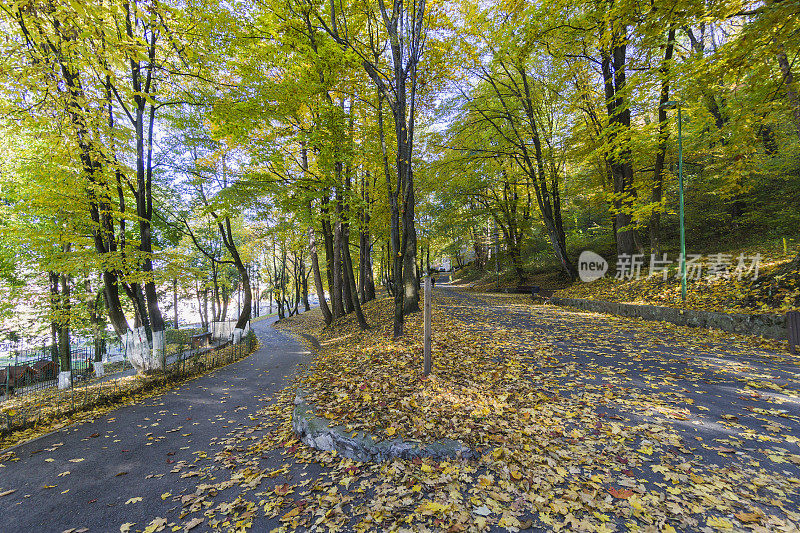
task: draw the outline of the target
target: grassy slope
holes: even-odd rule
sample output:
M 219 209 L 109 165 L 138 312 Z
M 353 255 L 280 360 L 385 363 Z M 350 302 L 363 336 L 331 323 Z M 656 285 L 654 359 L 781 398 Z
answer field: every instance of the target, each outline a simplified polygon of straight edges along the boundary
M 800 310 L 800 270 L 786 271 L 786 267 L 798 251 L 790 249 L 786 253 L 774 246 L 762 245 L 736 248 L 722 249 L 711 247 L 699 251 L 706 261 L 710 254 L 721 253 L 729 254 L 734 267 L 740 254 L 750 257 L 758 253 L 761 257 L 759 276 L 755 281 L 751 276 L 738 280 L 734 277 L 707 278 L 704 273 L 699 280 L 690 280 L 686 307 L 715 311 L 753 313 L 784 313 L 791 310 Z M 594 299 L 630 303 L 681 307 L 681 285 L 677 273 L 677 268 L 674 264 L 666 281 L 660 274 L 649 278 L 646 258 L 640 279 L 626 280 L 614 280 L 615 264 L 610 264 L 606 277 L 591 283 L 575 282 L 570 284 L 552 267 L 532 271 L 525 283 L 539 285 L 543 288 L 557 290 L 556 295 L 564 297 Z M 494 290 L 497 278 L 495 271 L 481 272 L 468 268 L 459 275 L 458 281 L 465 283 L 478 290 Z M 501 272 L 500 283 L 501 287 L 513 287 L 518 284 L 511 272 Z M 667 258 L 677 258 L 672 253 Z

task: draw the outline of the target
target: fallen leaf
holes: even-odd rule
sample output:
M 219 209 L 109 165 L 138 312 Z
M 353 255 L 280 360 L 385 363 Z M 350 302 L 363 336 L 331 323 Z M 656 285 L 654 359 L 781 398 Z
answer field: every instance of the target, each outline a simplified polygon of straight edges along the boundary
M 609 494 L 610 494 L 615 498 L 622 499 L 626 499 L 631 497 L 634 493 L 633 489 L 625 488 L 618 489 L 613 487 L 608 489 Z
M 184 531 L 188 531 L 199 525 L 203 523 L 204 519 L 200 517 L 196 517 L 184 525 Z
M 157 517 L 151 521 L 149 525 L 145 528 L 143 533 L 152 533 L 159 532 L 163 530 L 167 524 L 167 520 L 161 517 Z

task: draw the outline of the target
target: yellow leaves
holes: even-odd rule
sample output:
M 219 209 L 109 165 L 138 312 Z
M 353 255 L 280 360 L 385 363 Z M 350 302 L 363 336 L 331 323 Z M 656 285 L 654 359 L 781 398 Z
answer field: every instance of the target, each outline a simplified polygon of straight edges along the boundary
M 184 531 L 188 531 L 196 527 L 204 522 L 204 518 L 200 517 L 196 517 L 191 520 L 184 525 Z
M 747 524 L 756 523 L 761 521 L 765 516 L 764 512 L 759 508 L 753 508 L 750 513 L 742 512 L 733 515 L 741 522 Z
M 132 530 L 130 529 L 136 524 L 131 522 L 125 522 L 127 523 L 123 523 L 120 527 L 120 533 L 128 533 Z
M 723 517 L 715 517 L 709 517 L 706 522 L 707 526 L 711 527 L 719 531 L 733 531 L 734 527 L 731 521 Z
M 636 511 L 643 512 L 645 511 L 645 509 L 640 498 L 636 496 L 631 496 L 628 500 L 629 503 L 631 507 L 632 508 Z
M 166 500 L 168 498 L 172 495 L 170 492 L 165 492 L 167 493 L 162 493 L 160 497 L 161 497 L 162 500 Z
M 550 507 L 552 511 L 558 514 L 566 515 L 569 511 L 569 503 L 561 499 L 557 499 L 550 503 Z
M 493 477 L 490 475 L 481 475 L 478 479 L 479 486 L 482 487 L 488 487 L 492 485 L 494 481 Z
M 66 476 L 70 474 L 70 471 L 65 471 L 58 474 L 57 477 L 62 477 Z
M 70 459 L 69 462 L 75 463 L 79 463 L 84 461 L 84 458 L 76 458 L 74 459 Z
M 499 526 L 507 529 L 514 530 L 519 529 L 521 525 L 520 521 L 515 517 L 507 512 L 504 512 L 500 519 L 498 523 Z
M 142 501 L 142 497 L 132 497 L 125 502 L 125 505 L 141 502 Z
M 299 515 L 300 511 L 299 507 L 295 507 L 283 515 L 280 519 L 280 521 L 285 522 L 291 521 L 291 520 Z
M 652 455 L 653 453 L 653 446 L 649 445 L 645 446 L 641 446 L 637 451 L 642 454 L 648 455 Z
M 144 529 L 143 533 L 156 533 L 161 531 L 165 528 L 167 524 L 167 520 L 161 517 L 157 517 L 151 521 L 149 525 Z
M 752 388 L 759 389 L 769 389 L 777 391 L 782 391 L 783 387 L 778 384 L 768 381 L 751 380 L 747 382 L 747 386 Z
M 576 355 L 541 346 L 551 339 L 539 333 L 528 335 L 515 325 L 502 325 L 484 334 L 444 317 L 436 328 L 439 353 L 437 380 L 420 381 L 416 316 L 408 316 L 406 339 L 388 340 L 391 330 L 378 321 L 370 332 L 354 333 L 316 362 L 312 393 L 319 409 L 329 410 L 340 423 L 384 437 L 401 436 L 428 442 L 450 436 L 468 444 L 481 455 L 479 461 L 455 462 L 452 473 L 443 463 L 395 461 L 380 467 L 380 474 L 351 473 L 343 461 L 336 470 L 336 486 L 357 487 L 376 499 L 366 517 L 369 529 L 388 530 L 392 510 L 405 506 L 405 516 L 393 523 L 411 530 L 443 530 L 457 523 L 451 531 L 466 531 L 482 520 L 493 527 L 517 528 L 516 512 L 530 505 L 553 530 L 608 530 L 618 527 L 633 530 L 649 525 L 668 533 L 675 532 L 663 519 L 687 528 L 683 519 L 699 520 L 699 528 L 714 528 L 714 520 L 705 525 L 707 509 L 721 514 L 748 508 L 752 477 L 747 468 L 718 471 L 693 446 L 708 446 L 716 436 L 694 421 L 736 421 L 734 409 L 729 417 L 717 419 L 719 411 L 703 412 L 705 382 L 693 373 L 708 366 L 691 361 L 685 365 L 664 357 L 657 343 L 700 351 L 705 349 L 673 342 L 674 331 L 666 332 L 666 338 L 653 335 L 652 350 L 634 349 L 620 340 L 608 341 L 583 329 L 567 330 L 582 342 L 598 341 L 596 347 L 628 355 L 618 368 L 616 358 L 575 363 Z M 729 435 L 729 440 L 714 440 L 715 449 L 732 462 L 751 459 L 742 440 Z M 320 516 L 335 507 L 345 494 L 337 492 L 329 499 L 307 497 L 298 486 L 298 497 L 311 499 L 310 507 Z M 628 377 L 624 367 L 633 360 L 636 366 L 648 359 L 668 366 Z M 295 527 L 302 529 L 312 513 L 288 514 Z M 747 368 L 726 363 L 723 377 L 743 375 Z M 614 401 L 599 417 L 608 390 L 613 390 Z M 336 335 L 346 335 L 334 327 L 324 343 L 331 347 Z M 293 512 L 289 502 L 277 506 L 275 513 Z M 331 461 L 329 454 L 319 454 L 320 461 Z M 789 462 L 788 454 L 771 453 Z M 790 493 L 785 483 L 774 488 Z M 696 378 L 689 385 L 681 381 L 686 377 Z M 641 424 L 639 416 L 647 417 L 653 421 Z M 372 405 L 364 406 L 367 392 Z M 453 515 L 437 523 L 444 513 Z M 484 310 L 476 305 L 475 317 Z M 783 498 L 776 491 L 768 497 Z M 674 423 L 688 417 L 690 423 Z
M 443 514 L 451 509 L 451 504 L 443 504 L 438 502 L 430 501 L 426 501 L 417 507 L 416 512 L 420 514 L 425 515 Z

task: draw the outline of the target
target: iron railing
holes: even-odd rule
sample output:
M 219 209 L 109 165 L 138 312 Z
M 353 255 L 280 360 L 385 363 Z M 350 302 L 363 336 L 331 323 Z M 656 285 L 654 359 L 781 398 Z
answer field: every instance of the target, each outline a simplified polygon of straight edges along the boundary
M 47 346 L 34 353 L 19 353 L 13 364 L 7 360 L 5 368 L 0 368 L 0 435 L 32 426 L 104 403 L 112 402 L 125 395 L 177 381 L 235 361 L 252 352 L 258 342 L 251 329 L 239 344 L 234 344 L 228 339 L 219 340 L 206 346 L 192 347 L 191 333 L 165 335 L 165 354 L 166 364 L 163 371 L 147 376 L 137 376 L 126 356 L 120 361 L 104 364 L 105 374 L 99 378 L 94 375 L 93 347 L 77 348 L 72 352 L 72 384 L 66 389 L 58 389 L 58 362 L 53 360 Z M 48 354 L 46 358 L 40 357 L 44 353 Z

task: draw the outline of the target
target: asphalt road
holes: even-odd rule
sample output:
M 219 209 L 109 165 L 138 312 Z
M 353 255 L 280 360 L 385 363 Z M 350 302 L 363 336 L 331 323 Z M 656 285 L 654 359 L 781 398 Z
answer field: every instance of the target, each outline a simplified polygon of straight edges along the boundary
M 504 304 L 497 297 L 488 298 L 438 285 L 435 297 L 441 311 L 508 340 L 508 352 L 497 357 L 529 357 L 542 345 L 555 346 L 552 368 L 538 375 L 540 379 L 557 380 L 562 396 L 576 398 L 591 391 L 592 402 L 597 402 L 598 390 L 605 391 L 600 403 L 593 403 L 595 410 L 628 426 L 649 423 L 667 426 L 677 431 L 685 445 L 668 451 L 707 470 L 722 473 L 728 470 L 748 480 L 773 476 L 800 478 L 800 358 L 785 352 L 758 346 L 746 337 L 675 326 L 669 324 L 591 313 L 548 305 Z M 796 489 L 783 495 L 783 505 L 790 510 L 800 509 L 800 495 Z M 633 471 L 637 476 L 652 482 L 660 480 L 649 467 Z
M 296 460 L 297 446 L 249 449 L 265 436 L 281 437 L 269 411 L 277 393 L 286 386 L 308 357 L 304 348 L 291 337 L 270 327 L 274 319 L 253 325 L 263 345 L 254 355 L 186 384 L 172 392 L 117 410 L 91 423 L 74 426 L 13 449 L 16 461 L 5 460 L 0 468 L 0 492 L 16 491 L 0 497 L 0 532 L 61 532 L 72 528 L 116 532 L 125 523 L 134 524 L 130 531 L 143 530 L 156 516 L 166 518 L 165 532 L 208 510 L 202 502 L 186 515 L 199 488 L 238 476 L 237 481 L 207 500 L 212 505 L 258 501 L 260 495 L 279 486 L 318 479 L 322 465 Z M 668 426 L 680 432 L 683 445 L 665 450 L 665 454 L 691 465 L 700 476 L 738 476 L 745 484 L 759 477 L 767 486 L 752 491 L 769 491 L 770 478 L 800 477 L 800 469 L 790 458 L 800 453 L 800 363 L 786 353 L 755 346 L 748 339 L 548 306 L 522 305 L 459 291 L 436 284 L 435 309 L 503 338 L 507 348 L 493 356 L 528 358 L 541 346 L 556 346 L 551 366 L 536 374 L 538 380 L 555 380 L 564 397 L 591 396 L 595 410 L 624 425 L 654 424 Z M 654 457 L 628 474 L 653 487 L 663 480 L 649 467 L 666 457 Z M 252 515 L 254 531 L 268 531 L 281 523 L 255 506 Z M 782 494 L 779 502 L 785 510 L 800 509 L 798 494 L 794 489 Z M 258 472 L 278 471 L 245 488 L 249 464 Z M 370 493 L 349 492 L 347 509 L 369 502 Z M 211 517 L 192 531 L 207 531 Z
M 283 388 L 309 353 L 295 340 L 271 327 L 272 318 L 252 325 L 261 342 L 261 348 L 249 357 L 189 382 L 163 395 L 151 398 L 140 404 L 124 407 L 96 420 L 64 429 L 13 449 L 13 458 L 0 464 L 0 492 L 15 490 L 0 498 L 0 532 L 44 533 L 86 528 L 90 531 L 119 531 L 122 524 L 133 523 L 131 531 L 142 530 L 154 517 L 165 517 L 168 522 L 180 524 L 181 502 L 172 496 L 194 491 L 199 478 L 192 475 L 193 469 L 211 465 L 213 455 L 221 446 L 225 435 L 236 432 L 258 435 L 275 430 L 263 418 L 249 416 L 269 404 L 275 394 Z M 283 457 L 263 457 L 263 466 L 283 463 Z M 233 485 L 226 496 L 234 499 L 241 487 Z M 193 532 L 206 529 L 198 526 Z

